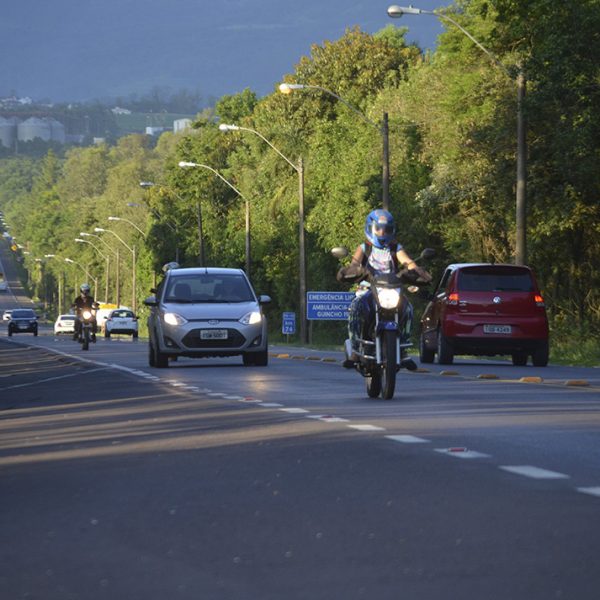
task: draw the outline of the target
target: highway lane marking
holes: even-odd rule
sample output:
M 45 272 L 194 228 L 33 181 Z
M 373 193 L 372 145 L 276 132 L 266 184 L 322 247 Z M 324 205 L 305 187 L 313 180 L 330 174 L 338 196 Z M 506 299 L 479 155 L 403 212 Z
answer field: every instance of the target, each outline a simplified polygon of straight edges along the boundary
M 492 455 L 469 450 L 465 448 L 439 448 L 435 450 L 436 452 L 463 459 L 469 459 L 488 458 Z
M 31 382 L 0 388 L 0 391 L 4 391 L 19 388 L 30 386 L 38 384 L 50 382 L 71 377 L 79 376 L 100 371 L 108 369 L 110 367 L 106 366 L 75 373 L 61 375 Z
M 410 435 L 387 435 L 386 438 L 397 442 L 410 444 L 421 443 L 430 443 L 430 440 L 424 439 L 416 436 Z
M 311 412 L 307 410 L 300 408 L 279 408 L 278 410 L 292 414 L 301 414 Z
M 596 486 L 598 487 L 580 487 L 576 488 L 577 491 L 585 494 L 592 495 L 598 497 L 600 497 L 600 486 Z
M 354 429 L 360 431 L 385 431 L 385 428 L 368 424 L 358 424 L 354 425 L 347 425 L 348 428 Z
M 501 466 L 498 468 L 512 473 L 536 479 L 567 479 L 571 477 L 565 474 L 544 469 L 529 465 L 509 465 L 505 466 Z
M 273 402 L 260 402 L 259 405 L 266 408 L 276 408 L 283 407 L 283 405 L 279 403 Z

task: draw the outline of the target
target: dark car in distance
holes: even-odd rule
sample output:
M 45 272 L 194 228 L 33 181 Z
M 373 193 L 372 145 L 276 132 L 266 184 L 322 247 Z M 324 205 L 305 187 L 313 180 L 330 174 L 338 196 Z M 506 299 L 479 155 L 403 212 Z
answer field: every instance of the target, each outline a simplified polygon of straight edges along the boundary
M 25 332 L 33 333 L 34 337 L 38 335 L 38 325 L 36 313 L 31 309 L 13 309 L 10 320 L 8 324 L 8 336 L 12 336 L 15 333 L 27 333 Z
M 448 265 L 421 318 L 421 333 L 419 343 L 420 361 L 426 363 L 432 363 L 436 354 L 439 364 L 452 364 L 454 356 L 461 354 L 490 356 L 499 355 L 510 355 L 514 365 L 525 366 L 530 355 L 534 366 L 546 366 L 548 362 L 549 346 L 548 322 L 544 302 L 532 270 L 528 267 L 507 264 L 461 263 Z

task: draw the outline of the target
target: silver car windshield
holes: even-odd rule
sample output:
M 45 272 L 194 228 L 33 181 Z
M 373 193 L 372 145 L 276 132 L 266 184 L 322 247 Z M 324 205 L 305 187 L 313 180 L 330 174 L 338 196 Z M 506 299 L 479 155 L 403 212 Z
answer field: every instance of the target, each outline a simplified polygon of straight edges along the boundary
M 246 279 L 241 275 L 231 274 L 196 274 L 192 275 L 171 276 L 163 300 L 164 302 L 175 303 L 233 303 L 254 301 L 255 299 Z

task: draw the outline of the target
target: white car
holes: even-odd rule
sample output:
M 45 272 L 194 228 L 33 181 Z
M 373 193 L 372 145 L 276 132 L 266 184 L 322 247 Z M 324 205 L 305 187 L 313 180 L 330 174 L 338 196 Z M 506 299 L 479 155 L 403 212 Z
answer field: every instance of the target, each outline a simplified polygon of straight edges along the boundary
M 110 338 L 112 334 L 125 334 L 132 335 L 134 339 L 138 337 L 138 320 L 133 311 L 126 309 L 114 309 L 109 315 L 104 324 L 104 334 L 105 338 Z
M 7 292 L 8 290 L 8 285 L 7 281 L 0 281 L 0 292 Z
M 10 321 L 12 313 L 12 309 L 8 309 L 4 311 L 2 318 L 3 321 Z
M 59 315 L 54 324 L 54 335 L 65 334 L 73 334 L 75 331 L 75 315 L 71 314 L 63 314 Z

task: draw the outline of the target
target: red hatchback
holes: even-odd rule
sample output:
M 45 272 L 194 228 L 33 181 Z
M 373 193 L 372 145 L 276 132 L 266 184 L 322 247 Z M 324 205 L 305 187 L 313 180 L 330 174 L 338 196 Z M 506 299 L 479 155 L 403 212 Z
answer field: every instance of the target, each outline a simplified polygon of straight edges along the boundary
M 534 366 L 547 366 L 549 348 L 548 337 L 548 323 L 544 302 L 533 273 L 528 267 L 503 264 L 452 264 L 447 267 L 431 301 L 426 308 L 421 319 L 420 362 L 431 363 L 437 353 L 439 364 L 451 364 L 455 355 L 464 354 L 488 356 L 510 354 L 514 365 L 524 366 L 531 355 Z

